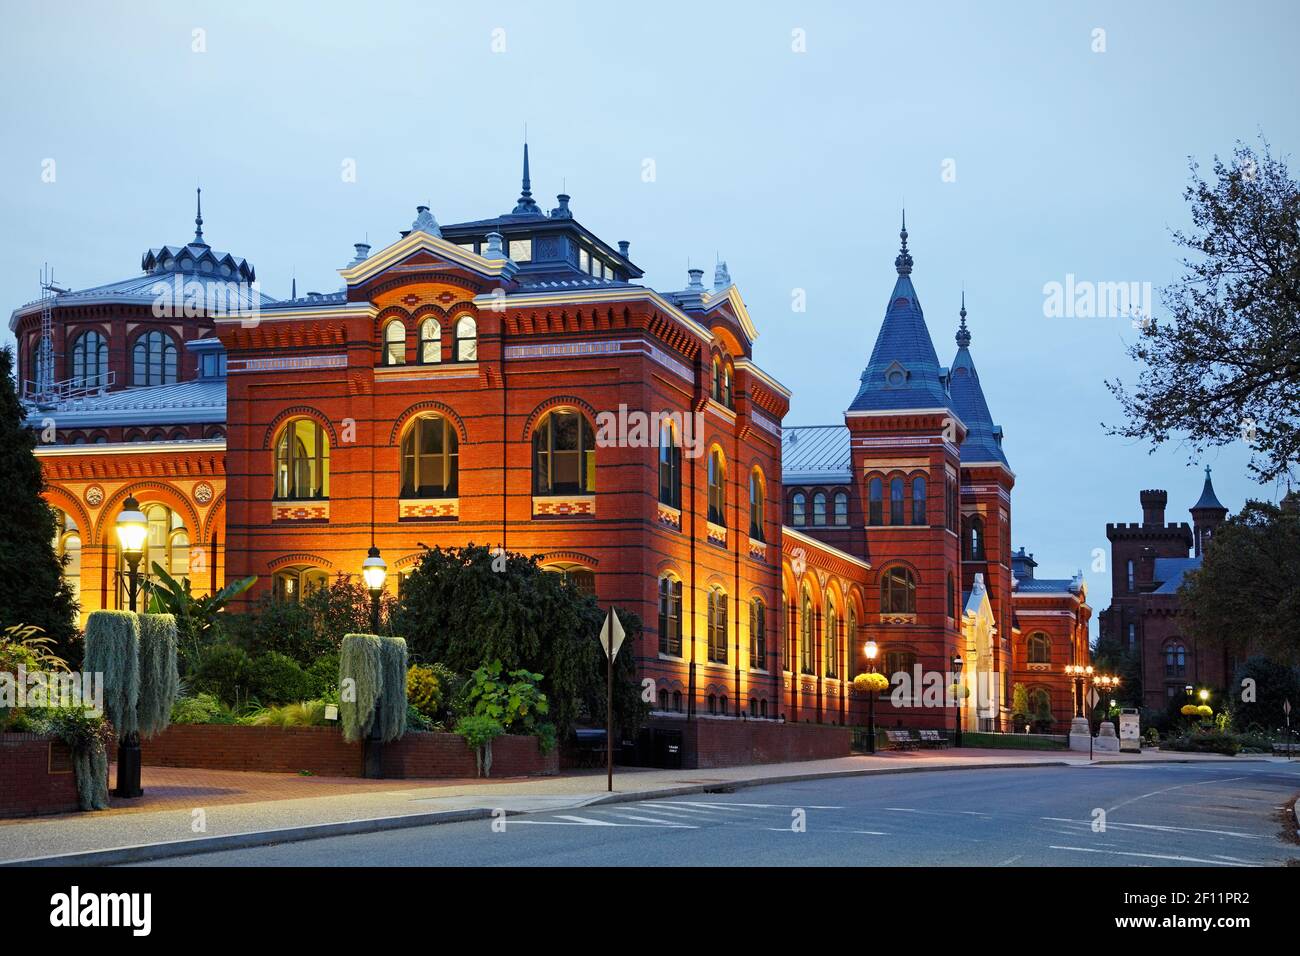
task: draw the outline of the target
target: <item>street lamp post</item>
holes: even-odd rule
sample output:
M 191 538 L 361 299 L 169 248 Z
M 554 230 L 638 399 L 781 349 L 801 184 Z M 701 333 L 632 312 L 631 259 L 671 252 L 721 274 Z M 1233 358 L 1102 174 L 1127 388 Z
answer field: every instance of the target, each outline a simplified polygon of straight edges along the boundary
M 868 694 L 869 720 L 869 739 L 868 752 L 872 754 L 876 753 L 876 734 L 874 712 L 874 703 L 876 696 L 876 692 L 873 687 Z M 865 652 L 868 663 L 869 673 L 875 673 L 875 660 L 878 654 L 878 646 L 874 640 L 867 640 L 865 647 Z
M 371 596 L 371 618 L 372 632 L 377 633 L 379 628 L 380 602 L 387 574 L 387 567 L 377 547 L 372 544 L 362 565 L 362 576 Z M 377 699 L 370 731 L 364 745 L 363 771 L 366 778 L 379 779 L 383 777 L 382 742 L 382 702 Z
M 956 701 L 955 716 L 955 737 L 954 744 L 957 748 L 962 746 L 961 707 L 961 699 L 959 696 Z M 959 684 L 959 680 L 964 664 L 964 662 L 960 654 L 954 654 L 951 660 L 951 664 L 954 676 L 956 678 L 955 683 Z
M 134 496 L 128 495 L 116 520 L 116 532 L 122 554 L 128 565 L 127 593 L 130 612 L 136 612 L 139 592 L 139 566 L 142 559 L 148 530 L 147 521 Z M 143 794 L 141 783 L 141 754 L 138 731 L 119 736 L 117 767 L 117 785 L 113 794 L 122 798 L 137 798 Z

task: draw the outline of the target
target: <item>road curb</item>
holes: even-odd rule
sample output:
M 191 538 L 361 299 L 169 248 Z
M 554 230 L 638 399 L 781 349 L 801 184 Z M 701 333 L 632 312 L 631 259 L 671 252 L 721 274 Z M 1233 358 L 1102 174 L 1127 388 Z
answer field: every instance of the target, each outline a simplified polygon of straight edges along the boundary
M 34 866 L 110 866 L 278 844 L 492 818 L 495 811 L 485 807 L 353 820 L 156 843 L 1 861 L 0 867 Z M 983 770 L 1153 764 L 1224 763 L 1194 759 L 1102 760 L 1086 764 L 1061 760 L 1041 760 L 931 766 L 881 767 L 759 777 L 610 793 L 579 803 L 568 809 L 710 793 L 790 783 L 868 776 Z M 512 816 L 534 811 L 510 810 L 504 814 Z M 1268 762 L 1257 760 L 1236 760 L 1232 762 Z M 1300 808 L 1296 817 L 1300 824 Z

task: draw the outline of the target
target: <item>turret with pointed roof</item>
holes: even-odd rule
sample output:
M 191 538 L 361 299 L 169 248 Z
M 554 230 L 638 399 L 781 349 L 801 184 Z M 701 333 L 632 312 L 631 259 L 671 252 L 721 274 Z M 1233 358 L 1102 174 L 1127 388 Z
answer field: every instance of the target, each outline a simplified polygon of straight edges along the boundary
M 954 410 L 968 428 L 967 436 L 961 447 L 962 464 L 995 462 L 1010 467 L 1001 446 L 1002 431 L 993 422 L 969 348 L 971 335 L 966 323 L 967 312 L 963 292 L 959 328 L 955 337 L 958 347 L 950 372 L 950 393 Z
M 1195 556 L 1200 557 L 1211 538 L 1226 518 L 1228 510 L 1218 499 L 1212 484 L 1210 467 L 1206 465 L 1205 470 L 1205 480 L 1200 498 L 1189 510 L 1192 515 L 1194 524 Z
M 895 262 L 898 277 L 868 364 L 861 376 L 859 389 L 849 408 L 850 412 L 952 409 L 947 386 L 947 370 L 940 366 L 911 277 L 913 259 L 907 247 L 905 215 L 900 235 L 901 247 Z

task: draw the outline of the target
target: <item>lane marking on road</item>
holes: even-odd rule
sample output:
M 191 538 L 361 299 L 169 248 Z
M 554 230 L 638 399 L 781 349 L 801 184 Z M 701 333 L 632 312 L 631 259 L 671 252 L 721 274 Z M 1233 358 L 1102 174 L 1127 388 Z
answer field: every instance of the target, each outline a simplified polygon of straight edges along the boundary
M 1117 855 L 1132 857 L 1213 865 L 1238 867 L 1253 865 L 1248 863 L 1228 862 L 1220 860 L 1199 858 L 1180 855 L 1144 853 L 1136 852 L 1067 846 L 1049 845 L 1048 849 L 1077 852 Z
M 681 827 L 682 825 L 674 820 L 670 820 L 627 813 L 615 813 L 614 815 L 622 819 L 625 819 L 671 827 Z
M 683 805 L 678 803 L 670 803 L 664 805 L 678 809 L 680 812 L 701 815 L 707 817 L 712 817 L 713 813 L 711 811 Z
M 1107 821 L 1106 828 L 1130 828 L 1168 832 L 1178 832 L 1203 833 L 1236 837 L 1248 839 L 1261 839 L 1261 835 L 1245 833 L 1237 831 L 1149 824 L 1126 823 Z M 1041 817 L 1040 819 L 1047 821 L 1086 825 L 1091 825 L 1092 821 L 1053 817 Z
M 988 818 L 992 818 L 993 814 L 984 813 L 972 811 L 947 811 L 925 810 L 915 808 L 883 807 L 881 810 L 893 812 L 898 812 L 942 816 L 965 815 L 969 814 Z
M 761 807 L 766 805 L 692 802 L 688 801 L 673 801 L 666 803 L 667 806 L 678 807 L 684 810 L 691 808 L 707 808 L 711 810 L 721 810 L 731 812 L 743 812 L 746 808 Z M 809 806 L 804 809 L 816 809 L 818 808 Z M 774 808 L 782 808 L 775 805 L 770 805 Z
M 686 824 L 668 823 L 643 824 L 639 823 L 624 823 L 570 815 L 559 815 L 556 819 L 544 820 L 511 819 L 508 826 L 514 826 L 519 824 L 540 825 L 625 827 L 648 828 L 646 827 L 698 829 L 698 827 Z
M 1137 796 L 1121 802 L 1112 807 L 1108 808 L 1108 813 L 1140 800 L 1159 795 L 1183 788 L 1208 784 L 1218 784 L 1247 779 L 1245 775 L 1229 778 L 1204 780 L 1173 786 Z
M 1023 854 L 1018 854 L 996 864 L 1000 867 L 1012 865 L 1018 860 L 1022 858 Z

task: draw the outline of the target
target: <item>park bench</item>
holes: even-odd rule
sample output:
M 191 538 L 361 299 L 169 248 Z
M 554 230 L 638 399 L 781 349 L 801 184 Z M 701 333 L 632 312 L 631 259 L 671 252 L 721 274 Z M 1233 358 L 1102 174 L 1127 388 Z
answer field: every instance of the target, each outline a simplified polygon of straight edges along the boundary
M 937 747 L 942 748 L 948 746 L 950 742 L 942 732 L 932 729 L 929 730 L 923 729 L 918 731 L 920 738 L 921 745 L 927 747 Z
M 891 749 L 900 750 L 907 750 L 914 749 L 918 743 L 907 730 L 886 730 L 886 737 Z

